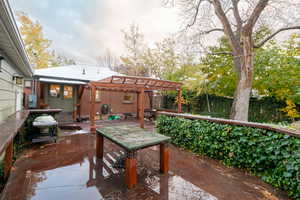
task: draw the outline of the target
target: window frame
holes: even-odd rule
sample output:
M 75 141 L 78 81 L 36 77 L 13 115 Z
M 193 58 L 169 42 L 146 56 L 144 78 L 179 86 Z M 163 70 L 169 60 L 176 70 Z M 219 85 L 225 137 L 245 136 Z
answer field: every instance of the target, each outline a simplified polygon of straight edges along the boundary
M 132 93 L 124 93 L 122 101 L 123 104 L 132 104 L 133 102 L 133 98 L 134 98 Z M 128 96 L 131 98 L 128 100 L 126 100 L 125 97 Z
M 96 88 L 95 95 L 95 102 L 101 102 L 101 92 L 102 94 L 101 90 L 97 89 Z
M 49 87 L 48 93 L 49 97 L 53 98 L 57 98 L 57 99 L 61 98 L 61 85 L 59 84 L 50 84 Z M 51 87 L 53 86 L 59 86 L 55 89 L 57 93 L 56 97 L 55 95 L 54 97 L 51 92 L 52 88 Z M 58 93 L 57 91 L 58 88 Z
M 73 99 L 74 87 L 71 85 L 63 85 L 63 99 L 66 100 L 64 99 L 68 100 Z M 71 92 L 71 95 L 68 94 L 66 97 L 65 92 L 66 91 Z M 67 88 L 69 87 L 72 89 L 70 90 L 65 90 L 65 88 Z

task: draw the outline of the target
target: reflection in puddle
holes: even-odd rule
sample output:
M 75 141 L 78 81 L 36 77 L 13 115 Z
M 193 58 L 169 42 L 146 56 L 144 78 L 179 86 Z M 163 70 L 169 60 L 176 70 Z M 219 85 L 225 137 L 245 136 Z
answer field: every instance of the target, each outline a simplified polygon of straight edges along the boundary
M 160 178 L 156 176 L 149 178 L 146 179 L 150 186 L 149 187 L 154 191 L 159 194 L 166 192 L 168 193 L 168 199 L 173 200 L 173 199 L 184 200 L 184 199 L 191 200 L 217 200 L 217 198 L 206 192 L 205 191 L 186 180 L 181 177 L 176 175 L 172 176 L 169 175 L 169 177 L 165 177 L 161 176 Z M 163 182 L 167 182 L 165 183 L 167 184 L 162 186 Z
M 111 167 L 112 163 L 116 158 L 111 158 L 119 153 L 111 153 L 102 161 L 98 160 L 93 157 L 87 157 L 78 163 L 41 172 L 27 172 L 27 177 L 30 181 L 30 186 L 27 191 L 27 199 L 36 200 L 42 199 L 46 200 L 59 199 L 121 199 L 129 193 L 144 193 L 148 196 L 156 197 L 160 199 L 197 200 L 201 199 L 206 200 L 216 200 L 217 198 L 211 195 L 195 185 L 179 176 L 175 175 L 164 176 L 146 169 L 139 172 L 140 180 L 138 188 L 130 191 L 126 190 L 122 178 L 124 174 L 122 170 L 118 170 Z M 138 197 L 134 199 L 139 199 Z
M 66 136 L 80 134 L 86 134 L 90 133 L 86 130 L 80 129 L 82 130 L 64 130 L 59 132 L 61 133 L 57 133 L 61 136 Z
M 86 184 L 89 178 L 89 163 L 87 159 L 84 159 L 84 162 L 75 164 L 68 166 L 40 172 L 35 173 L 31 173 L 30 181 L 31 181 L 33 192 L 27 192 L 28 195 L 27 198 L 33 200 L 38 200 L 43 199 L 47 200 L 54 199 L 90 199 L 88 198 L 97 199 L 103 199 L 101 195 L 98 191 L 96 187 L 92 187 L 88 188 Z
M 191 199 L 204 200 L 217 200 L 217 198 L 211 195 L 200 188 L 185 180 L 179 176 L 173 176 L 169 182 L 169 199 L 188 199 L 193 200 Z

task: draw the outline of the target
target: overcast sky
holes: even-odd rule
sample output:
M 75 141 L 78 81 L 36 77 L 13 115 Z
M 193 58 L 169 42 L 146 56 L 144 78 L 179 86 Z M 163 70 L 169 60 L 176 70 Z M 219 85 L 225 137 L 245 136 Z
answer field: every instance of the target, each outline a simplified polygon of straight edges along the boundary
M 162 0 L 50 0 L 9 0 L 14 11 L 25 11 L 33 20 L 38 20 L 43 27 L 44 34 L 48 39 L 52 40 L 52 48 L 56 50 L 60 53 L 74 59 L 80 63 L 95 63 L 95 58 L 103 53 L 106 49 L 110 49 L 115 55 L 124 55 L 123 36 L 120 30 L 129 28 L 130 24 L 138 24 L 145 37 L 145 41 L 151 44 L 162 39 L 175 32 L 179 29 L 178 10 L 175 8 L 167 8 L 162 6 Z

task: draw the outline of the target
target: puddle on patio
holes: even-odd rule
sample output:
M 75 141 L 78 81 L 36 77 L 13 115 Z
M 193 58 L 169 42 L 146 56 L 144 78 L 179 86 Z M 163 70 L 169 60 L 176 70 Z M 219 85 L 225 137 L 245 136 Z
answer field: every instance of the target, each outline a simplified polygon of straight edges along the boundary
M 128 190 L 122 186 L 123 177 L 116 177 L 117 182 L 110 176 L 114 176 L 114 174 L 110 175 L 106 170 L 102 172 L 102 177 L 100 177 L 95 173 L 95 169 L 91 172 L 90 166 L 93 165 L 93 161 L 86 158 L 83 162 L 65 167 L 34 173 L 26 173 L 30 183 L 27 193 L 27 199 L 36 200 L 43 199 L 47 200 L 54 199 L 120 199 Z M 174 175 L 165 176 L 161 175 L 147 174 L 150 172 L 139 172 L 139 181 L 142 181 L 137 188 L 132 189 L 141 194 L 134 194 L 134 196 L 140 195 L 147 199 L 157 199 L 158 197 L 162 197 L 162 199 L 191 199 L 216 200 L 217 198 L 211 195 L 200 188 L 185 180 L 182 177 Z M 105 184 L 101 183 L 105 180 Z
M 32 200 L 73 199 L 75 200 L 86 199 L 116 199 L 149 200 L 147 199 L 194 200 L 239 199 L 249 200 L 258 199 L 287 199 L 284 193 L 278 192 L 268 185 L 262 182 L 256 178 L 245 174 L 239 170 L 231 168 L 227 168 L 217 162 L 210 159 L 195 156 L 188 152 L 183 151 L 171 146 L 171 150 L 170 171 L 169 175 L 163 175 L 159 173 L 159 152 L 157 147 L 149 148 L 138 152 L 138 184 L 134 189 L 128 190 L 124 183 L 124 170 L 113 168 L 112 165 L 118 156 L 124 153 L 122 149 L 105 140 L 105 155 L 103 161 L 95 158 L 95 136 L 88 134 L 81 135 L 78 134 L 60 138 L 57 144 L 36 145 L 32 148 L 26 151 L 24 155 L 18 159 L 13 170 L 7 186 L 3 192 L 1 200 L 19 200 L 23 199 Z

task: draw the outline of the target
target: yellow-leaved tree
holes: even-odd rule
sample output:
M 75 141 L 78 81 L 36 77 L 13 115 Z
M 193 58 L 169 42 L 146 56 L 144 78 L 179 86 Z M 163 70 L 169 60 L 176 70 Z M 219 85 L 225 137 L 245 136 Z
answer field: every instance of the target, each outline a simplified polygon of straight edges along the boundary
M 34 22 L 30 19 L 26 13 L 22 12 L 17 12 L 17 16 L 18 20 L 21 25 L 19 28 L 20 30 L 21 35 L 25 45 L 25 48 L 29 57 L 31 63 L 35 69 L 48 68 L 51 64 L 52 59 L 53 61 L 53 56 L 50 51 L 49 48 L 51 44 L 51 41 L 45 38 L 43 34 L 43 30 L 42 27 L 38 21 Z
M 294 118 L 299 118 L 300 116 L 299 112 L 297 110 L 296 104 L 291 100 L 286 100 L 286 102 L 287 106 L 285 108 L 281 109 L 284 113 L 285 112 L 288 117 L 294 121 L 296 119 Z

